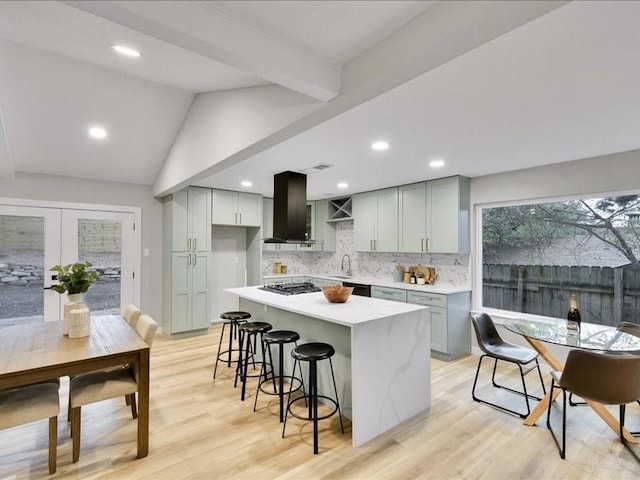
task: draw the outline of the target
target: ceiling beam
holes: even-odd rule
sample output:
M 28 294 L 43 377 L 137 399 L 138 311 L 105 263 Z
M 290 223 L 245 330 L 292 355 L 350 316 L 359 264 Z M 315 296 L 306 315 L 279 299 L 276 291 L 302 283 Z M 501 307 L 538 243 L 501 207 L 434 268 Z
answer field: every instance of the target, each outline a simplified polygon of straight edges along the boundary
M 337 96 L 340 90 L 341 69 L 312 55 L 298 47 L 284 42 L 253 26 L 245 23 L 223 11 L 210 2 L 194 1 L 160 1 L 148 2 L 126 1 L 65 1 L 63 3 L 165 42 L 254 75 L 322 101 L 327 101 Z

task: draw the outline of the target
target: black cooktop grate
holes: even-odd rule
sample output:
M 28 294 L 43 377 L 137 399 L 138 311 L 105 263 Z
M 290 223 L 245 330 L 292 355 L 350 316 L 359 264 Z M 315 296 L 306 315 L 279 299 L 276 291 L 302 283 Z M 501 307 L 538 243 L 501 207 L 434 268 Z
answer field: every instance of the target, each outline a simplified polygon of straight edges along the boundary
M 301 282 L 297 283 L 286 283 L 282 284 L 266 285 L 258 288 L 266 291 L 285 295 L 292 295 L 308 293 L 321 291 L 322 290 L 311 282 Z

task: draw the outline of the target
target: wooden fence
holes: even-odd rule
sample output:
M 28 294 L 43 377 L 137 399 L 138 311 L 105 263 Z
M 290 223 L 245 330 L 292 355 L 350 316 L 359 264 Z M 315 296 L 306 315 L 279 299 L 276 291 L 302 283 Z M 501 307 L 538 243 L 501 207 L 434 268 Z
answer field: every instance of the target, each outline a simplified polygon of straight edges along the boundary
M 483 264 L 483 306 L 559 318 L 566 318 L 570 303 L 570 294 L 577 293 L 579 309 L 583 321 L 615 326 L 621 321 L 630 321 L 636 323 L 640 320 L 640 269 L 630 266 L 616 267 L 582 267 L 522 265 Z

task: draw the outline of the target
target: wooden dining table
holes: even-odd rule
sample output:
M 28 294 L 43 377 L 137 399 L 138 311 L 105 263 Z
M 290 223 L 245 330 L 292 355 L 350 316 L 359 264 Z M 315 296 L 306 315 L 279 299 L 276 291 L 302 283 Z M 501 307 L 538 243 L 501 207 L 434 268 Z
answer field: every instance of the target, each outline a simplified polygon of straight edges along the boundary
M 565 365 L 544 345 L 549 343 L 573 348 L 618 354 L 640 353 L 640 337 L 621 332 L 614 327 L 583 322 L 579 333 L 567 329 L 566 321 L 562 319 L 556 319 L 549 321 L 522 319 L 505 320 L 504 327 L 508 330 L 523 336 L 530 345 L 547 363 L 553 370 L 562 371 Z M 619 433 L 620 425 L 618 419 L 607 410 L 602 404 L 589 400 L 584 400 L 591 407 L 614 432 Z M 548 391 L 522 423 L 532 427 L 541 415 L 547 410 L 552 395 Z M 623 433 L 627 441 L 631 443 L 639 443 L 637 439 L 625 428 Z M 553 396 L 553 401 L 558 396 L 561 390 L 557 388 Z
M 128 323 L 118 315 L 91 316 L 90 336 L 81 338 L 70 338 L 63 335 L 62 322 L 43 322 L 9 326 L 0 328 L 0 390 L 13 388 L 65 376 L 71 376 L 120 365 L 137 363 L 139 367 L 138 388 L 138 410 L 137 453 L 138 459 L 147 456 L 149 448 L 149 347 Z

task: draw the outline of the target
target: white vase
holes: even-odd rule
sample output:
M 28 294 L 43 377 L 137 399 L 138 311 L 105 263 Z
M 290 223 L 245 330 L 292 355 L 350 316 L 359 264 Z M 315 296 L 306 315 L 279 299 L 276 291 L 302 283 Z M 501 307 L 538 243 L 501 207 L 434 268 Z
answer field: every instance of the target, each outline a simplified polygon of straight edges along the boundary
M 88 312 L 88 307 L 84 299 L 83 293 L 79 293 L 75 294 L 68 294 L 68 302 L 64 305 L 63 328 L 63 334 L 68 336 L 69 332 L 69 326 L 71 318 L 71 310 L 76 309 L 82 309 L 86 308 Z
M 77 302 L 75 307 L 71 309 L 69 313 L 68 330 L 68 338 L 78 338 L 90 336 L 90 311 L 86 304 L 82 307 L 80 302 Z

